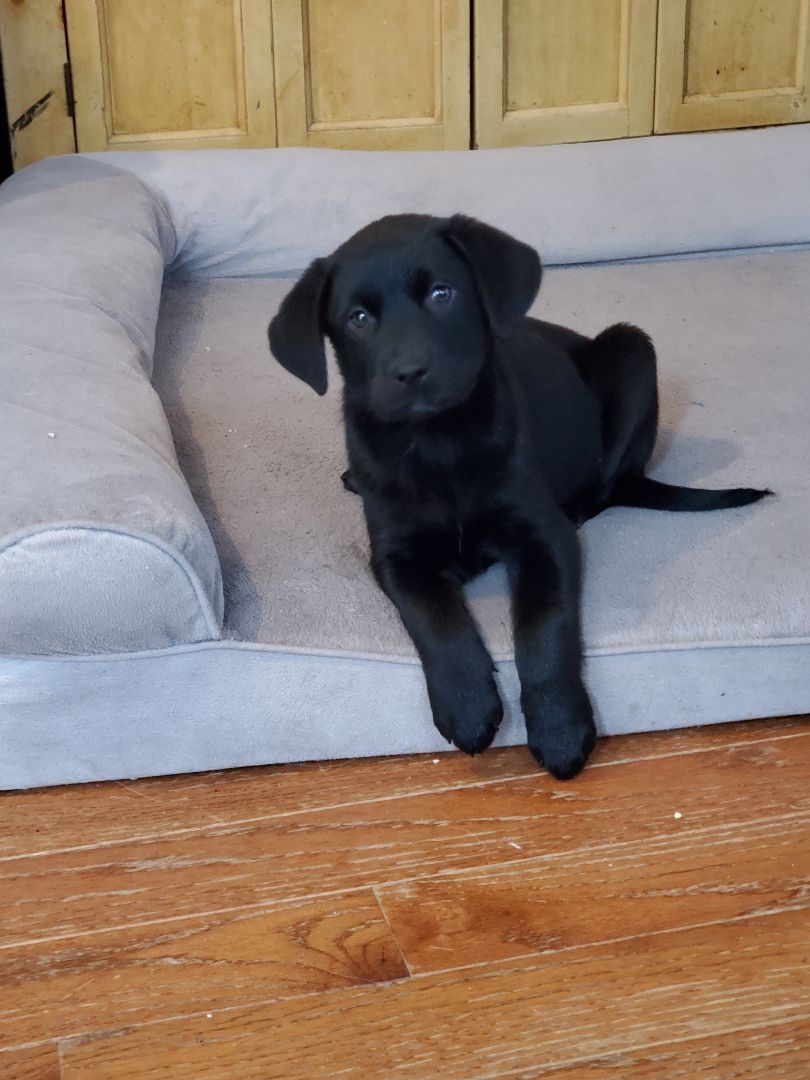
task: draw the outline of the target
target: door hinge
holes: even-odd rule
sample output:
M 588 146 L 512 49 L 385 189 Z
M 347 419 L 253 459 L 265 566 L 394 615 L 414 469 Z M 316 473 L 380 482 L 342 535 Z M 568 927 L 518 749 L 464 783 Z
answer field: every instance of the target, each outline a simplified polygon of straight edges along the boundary
M 67 109 L 68 115 L 71 119 L 75 117 L 75 102 L 73 80 L 71 64 L 67 62 L 63 66 Z

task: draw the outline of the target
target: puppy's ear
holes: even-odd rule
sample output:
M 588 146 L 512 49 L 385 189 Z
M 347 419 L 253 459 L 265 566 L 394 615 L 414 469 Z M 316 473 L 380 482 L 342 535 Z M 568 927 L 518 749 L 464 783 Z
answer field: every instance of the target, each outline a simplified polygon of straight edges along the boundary
M 443 231 L 445 238 L 466 261 L 476 281 L 490 325 L 496 336 L 507 337 L 514 331 L 528 310 L 538 291 L 542 274 L 540 258 L 534 249 L 495 228 L 463 215 L 455 215 L 448 220 Z
M 308 384 L 321 396 L 327 391 L 327 373 L 322 314 L 329 277 L 326 261 L 319 259 L 313 262 L 283 301 L 277 314 L 269 325 L 268 334 L 271 352 L 285 369 Z

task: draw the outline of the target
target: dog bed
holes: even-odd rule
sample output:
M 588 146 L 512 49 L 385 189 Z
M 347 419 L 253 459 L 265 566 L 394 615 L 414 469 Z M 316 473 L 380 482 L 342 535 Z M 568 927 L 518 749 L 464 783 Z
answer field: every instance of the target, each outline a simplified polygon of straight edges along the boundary
M 810 711 L 810 664 L 808 299 L 810 295 L 810 126 L 761 131 L 662 137 L 598 144 L 477 152 L 375 154 L 312 150 L 157 152 L 56 158 L 28 167 L 0 188 L 0 787 L 13 788 L 302 760 L 448 749 L 432 724 L 419 663 L 397 617 L 370 577 L 361 506 L 338 480 L 344 466 L 337 381 L 323 400 L 280 369 L 267 350 L 266 325 L 299 271 L 377 215 L 407 211 L 474 214 L 537 246 L 548 268 L 534 313 L 592 334 L 615 321 L 635 321 L 654 336 L 661 367 L 662 429 L 652 474 L 666 481 L 705 486 L 771 486 L 779 493 L 756 507 L 692 516 L 613 508 L 583 527 L 586 672 L 601 733 L 618 733 Z M 503 575 L 496 567 L 470 588 L 471 603 L 498 664 L 507 715 L 497 743 L 523 741 Z

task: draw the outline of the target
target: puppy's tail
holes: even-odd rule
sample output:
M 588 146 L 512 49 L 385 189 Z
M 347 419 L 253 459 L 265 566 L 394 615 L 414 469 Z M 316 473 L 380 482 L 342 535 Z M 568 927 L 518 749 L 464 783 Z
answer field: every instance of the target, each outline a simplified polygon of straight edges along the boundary
M 746 506 L 774 493 L 768 489 L 736 488 L 713 490 L 704 490 L 666 484 L 641 475 L 629 475 L 619 479 L 615 486 L 610 499 L 610 505 L 670 511 L 699 512 Z

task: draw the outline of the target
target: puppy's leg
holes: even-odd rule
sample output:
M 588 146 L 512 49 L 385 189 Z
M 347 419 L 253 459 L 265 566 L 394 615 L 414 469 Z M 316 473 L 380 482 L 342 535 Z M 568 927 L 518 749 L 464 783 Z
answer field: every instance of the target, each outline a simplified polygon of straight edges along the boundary
M 372 567 L 379 584 L 396 606 L 405 627 L 414 642 L 423 665 L 434 722 L 442 735 L 468 754 L 479 753 L 490 745 L 503 717 L 503 709 L 494 678 L 494 666 L 466 607 L 460 585 L 446 576 L 429 542 L 410 541 L 395 547 L 375 541 L 372 536 Z
M 575 350 L 573 357 L 581 376 L 600 402 L 602 411 L 603 466 L 597 504 L 608 505 L 617 480 L 624 475 L 641 475 L 649 460 L 656 439 L 658 419 L 657 365 L 654 348 L 648 336 L 641 330 L 628 324 L 617 324 L 608 328 L 586 345 Z
M 667 484 L 645 477 L 644 472 L 655 444 L 658 422 L 658 403 L 655 350 L 647 335 L 637 328 L 626 324 L 617 324 L 604 331 L 592 341 L 575 347 L 571 354 L 582 378 L 599 400 L 602 418 L 603 465 L 599 484 L 583 506 L 574 504 L 566 509 L 578 523 L 612 505 L 675 511 L 707 511 L 749 505 L 772 493 L 768 489 L 740 488 L 705 490 Z
M 528 744 L 536 759 L 557 779 L 569 779 L 582 769 L 595 743 L 596 731 L 591 704 L 581 676 L 582 659 L 579 614 L 579 550 L 573 525 L 561 515 L 542 525 L 522 528 L 505 555 L 512 588 L 512 603 L 516 662 L 521 684 L 521 702 L 527 728 Z

